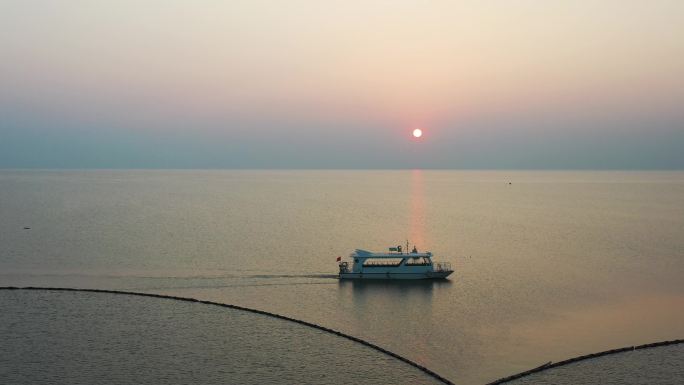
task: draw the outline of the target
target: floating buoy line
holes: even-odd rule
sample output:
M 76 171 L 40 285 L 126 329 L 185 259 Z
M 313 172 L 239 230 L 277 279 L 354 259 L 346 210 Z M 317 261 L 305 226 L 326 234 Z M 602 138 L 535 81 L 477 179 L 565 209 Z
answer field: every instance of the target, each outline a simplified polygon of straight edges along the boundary
M 250 312 L 296 323 L 326 332 L 361 344 L 399 360 L 421 371 L 444 384 L 455 385 L 454 383 L 433 371 L 407 358 L 360 338 L 310 322 L 270 312 L 241 306 L 191 298 L 159 294 L 101 289 L 89 289 L 54 287 L 10 287 L 0 287 L 0 290 L 19 290 L 52 291 L 82 292 L 124 295 L 174 300 L 188 302 L 192 302 Z M 676 339 L 640 345 L 624 347 L 580 356 L 553 363 L 550 361 L 538 367 L 490 382 L 486 385 L 500 385 L 535 373 L 581 361 L 608 355 L 637 350 L 684 343 L 684 339 Z
M 524 377 L 539 372 L 558 367 L 581 361 L 608 355 L 631 351 L 684 343 L 684 339 L 676 339 L 674 340 L 670 340 L 646 344 L 613 349 L 595 353 L 580 356 L 553 363 L 550 361 L 542 365 L 532 369 L 506 377 L 497 380 L 489 383 L 486 385 L 498 385 Z
M 309 322 L 266 311 L 235 305 L 204 300 L 200 300 L 193 298 L 149 293 L 133 292 L 116 290 L 96 289 L 87 289 L 56 287 L 0 287 L 0 290 L 20 290 L 53 291 L 80 292 L 125 295 L 145 297 L 174 300 L 188 302 L 192 302 L 244 311 L 267 316 L 296 323 L 326 332 L 361 344 L 399 360 L 407 364 L 416 368 L 435 379 L 445 384 L 452 385 L 456 385 L 444 377 L 429 369 L 405 357 L 362 339 L 342 332 Z

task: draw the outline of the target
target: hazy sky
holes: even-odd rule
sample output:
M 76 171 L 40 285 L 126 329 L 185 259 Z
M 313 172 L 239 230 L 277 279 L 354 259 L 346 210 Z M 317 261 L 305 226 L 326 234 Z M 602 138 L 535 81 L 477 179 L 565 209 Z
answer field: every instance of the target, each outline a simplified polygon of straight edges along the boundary
M 443 1 L 212 1 L 132 0 L 100 1 L 0 0 L 0 167 L 81 168 L 422 168 L 684 168 L 684 1 L 575 0 Z M 411 138 L 410 131 L 419 126 L 426 134 L 419 141 Z

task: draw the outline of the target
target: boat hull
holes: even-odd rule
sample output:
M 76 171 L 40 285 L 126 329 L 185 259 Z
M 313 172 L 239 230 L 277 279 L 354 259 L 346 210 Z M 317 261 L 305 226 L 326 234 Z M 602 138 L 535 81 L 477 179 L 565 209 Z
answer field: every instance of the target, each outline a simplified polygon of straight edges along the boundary
M 339 273 L 339 279 L 353 279 L 386 280 L 408 280 L 431 279 L 446 279 L 454 271 L 430 271 L 426 272 L 374 272 L 352 273 Z

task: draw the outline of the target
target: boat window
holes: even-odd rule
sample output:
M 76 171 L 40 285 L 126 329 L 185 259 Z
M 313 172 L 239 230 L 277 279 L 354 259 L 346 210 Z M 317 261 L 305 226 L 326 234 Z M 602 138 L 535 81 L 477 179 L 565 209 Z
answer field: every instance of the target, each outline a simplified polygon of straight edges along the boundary
M 404 264 L 407 266 L 429 266 L 430 262 L 428 258 L 420 257 L 416 258 L 408 258 L 406 263 Z
M 363 266 L 366 267 L 384 267 L 391 266 L 395 267 L 401 265 L 402 259 L 404 258 L 369 258 L 364 261 Z

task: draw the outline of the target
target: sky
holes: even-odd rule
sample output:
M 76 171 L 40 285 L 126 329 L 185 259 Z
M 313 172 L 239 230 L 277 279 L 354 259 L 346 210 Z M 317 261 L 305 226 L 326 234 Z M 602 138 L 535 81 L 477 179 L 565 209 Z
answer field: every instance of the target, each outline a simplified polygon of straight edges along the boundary
M 120 0 L 114 1 L 0 0 L 0 168 L 307 168 L 570 169 L 684 169 L 684 1 L 581 0 L 403 1 Z M 425 133 L 419 140 L 410 136 L 416 127 Z

